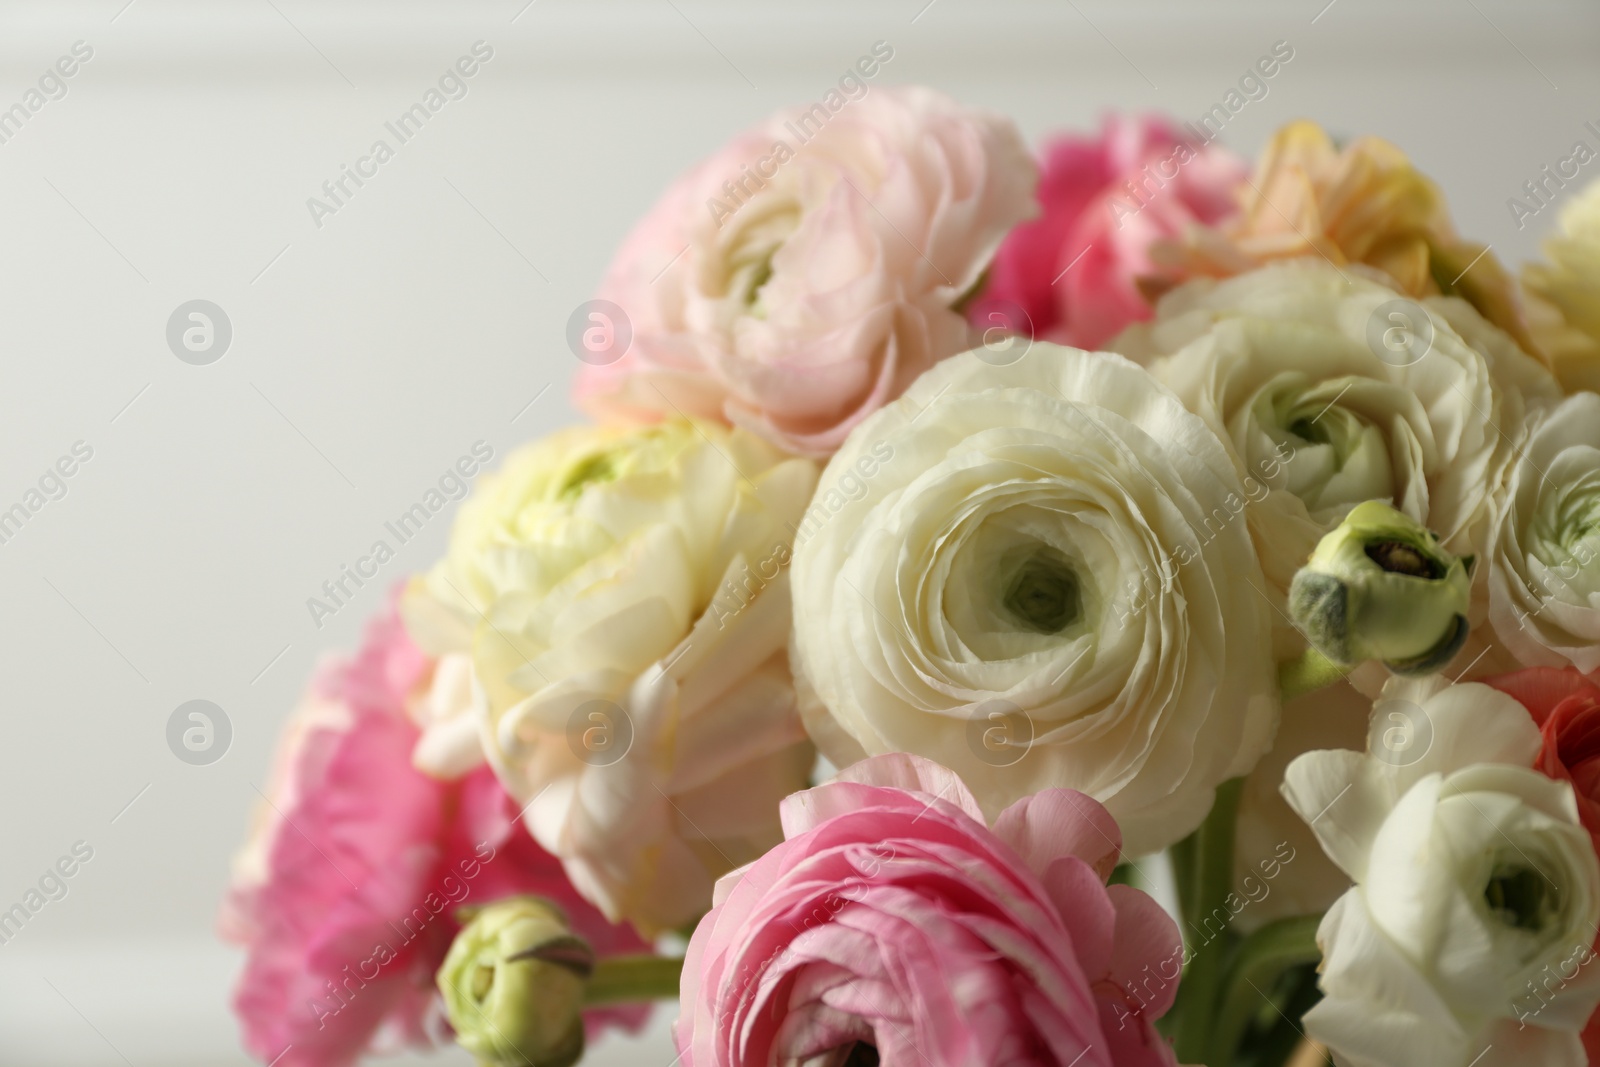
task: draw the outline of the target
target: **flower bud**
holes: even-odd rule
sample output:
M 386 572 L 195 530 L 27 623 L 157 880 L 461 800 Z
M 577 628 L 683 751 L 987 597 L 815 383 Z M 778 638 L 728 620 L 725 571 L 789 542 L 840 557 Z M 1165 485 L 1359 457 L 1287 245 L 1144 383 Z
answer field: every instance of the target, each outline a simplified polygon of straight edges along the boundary
M 589 946 L 571 932 L 564 915 L 553 904 L 535 897 L 516 897 L 493 903 L 476 912 L 456 937 L 436 978 L 458 1043 L 485 1064 L 501 1067 L 572 1067 L 585 1049 L 581 1011 L 595 956 Z
M 1289 610 L 1294 622 L 1315 649 L 1334 662 L 1348 667 L 1376 658 L 1397 675 L 1423 675 L 1439 670 L 1456 654 L 1467 636 L 1471 557 L 1461 559 L 1442 550 L 1435 534 L 1387 504 L 1370 500 L 1355 507 L 1337 529 L 1326 535 L 1294 578 L 1289 593 Z

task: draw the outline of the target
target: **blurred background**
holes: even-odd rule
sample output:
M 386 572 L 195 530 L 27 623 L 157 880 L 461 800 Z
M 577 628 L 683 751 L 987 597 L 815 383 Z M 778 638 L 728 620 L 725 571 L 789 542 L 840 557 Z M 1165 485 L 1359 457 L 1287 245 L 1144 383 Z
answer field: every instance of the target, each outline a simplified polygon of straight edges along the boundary
M 33 513 L 0 542 L 5 743 L 0 746 L 0 912 L 19 902 L 74 846 L 93 855 L 0 951 L 0 1063 L 8 1065 L 245 1065 L 227 1002 L 240 958 L 212 933 L 228 866 L 265 779 L 277 733 L 318 657 L 350 646 L 388 587 L 441 551 L 450 520 L 442 513 L 402 546 L 384 530 L 480 440 L 500 454 L 572 420 L 567 319 L 591 293 L 619 239 L 673 177 L 735 132 L 781 106 L 816 100 L 880 40 L 894 51 L 875 83 L 921 82 L 1013 116 L 1030 139 L 1096 125 L 1107 110 L 1158 110 L 1195 121 L 1282 41 L 1294 57 L 1226 127 L 1222 141 L 1249 156 L 1287 119 L 1312 116 L 1341 136 L 1373 132 L 1397 142 L 1447 190 L 1459 227 L 1514 265 L 1532 256 L 1554 210 L 1518 225 L 1506 202 L 1600 126 L 1600 7 L 1575 0 L 1287 0 L 1205 3 L 1188 0 L 809 0 L 782 4 L 727 0 L 467 0 L 460 2 L 289 0 L 5 0 L 0 5 L 0 361 L 0 513 L 21 502 Z M 475 45 L 480 64 L 467 85 L 331 213 L 308 208 L 412 105 Z M 306 603 L 382 537 L 397 555 L 331 616 L 314 618 Z M 669 1066 L 666 1010 L 638 1041 L 609 1040 L 585 1062 Z M 196 699 L 221 709 L 209 747 L 197 757 L 169 740 L 175 709 Z M 197 300 L 215 328 L 198 355 L 177 342 Z M 45 103 L 22 119 L 4 112 L 44 83 Z M 48 470 L 69 468 L 38 508 L 28 496 Z

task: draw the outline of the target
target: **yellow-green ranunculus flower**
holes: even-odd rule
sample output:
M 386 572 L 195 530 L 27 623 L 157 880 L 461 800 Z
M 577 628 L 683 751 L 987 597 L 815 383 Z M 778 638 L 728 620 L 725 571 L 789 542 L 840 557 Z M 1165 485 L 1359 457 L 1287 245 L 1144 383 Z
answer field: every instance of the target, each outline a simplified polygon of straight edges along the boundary
M 447 778 L 487 758 L 541 846 L 561 859 L 575 886 L 613 921 L 630 921 L 648 936 L 690 923 L 709 907 L 715 878 L 781 840 L 776 806 L 782 797 L 803 787 L 814 757 L 799 718 L 787 654 L 790 626 L 788 566 L 793 539 L 818 477 L 814 462 L 788 456 L 742 430 L 678 420 L 642 427 L 585 426 L 562 430 L 513 453 L 500 470 L 483 476 L 457 517 L 446 557 L 409 587 L 402 607 L 416 643 L 435 656 L 470 655 L 473 695 L 456 721 L 432 723 L 414 758 L 425 771 Z

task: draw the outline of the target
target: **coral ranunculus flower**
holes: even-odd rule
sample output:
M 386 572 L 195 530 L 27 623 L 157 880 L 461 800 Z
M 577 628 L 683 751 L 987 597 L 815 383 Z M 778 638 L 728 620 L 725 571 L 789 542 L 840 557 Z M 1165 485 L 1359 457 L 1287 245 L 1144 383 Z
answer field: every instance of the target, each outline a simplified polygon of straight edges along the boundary
M 1379 138 L 1364 135 L 1340 149 L 1317 123 L 1300 120 L 1283 127 L 1267 145 L 1251 178 L 1241 188 L 1241 214 L 1219 227 L 1155 244 L 1151 257 L 1182 277 L 1197 275 L 1232 276 L 1273 260 L 1319 255 L 1337 265 L 1360 264 L 1385 271 L 1404 294 L 1416 298 L 1441 294 L 1461 296 L 1530 353 L 1541 355 L 1529 332 L 1513 279 L 1484 246 L 1465 241 L 1455 233 L 1442 192 L 1396 146 Z
M 1542 745 L 1534 767 L 1552 778 L 1573 783 L 1581 822 L 1594 838 L 1600 852 L 1600 681 L 1573 668 L 1532 668 L 1485 680 L 1489 685 L 1509 695 L 1526 707 L 1541 731 Z

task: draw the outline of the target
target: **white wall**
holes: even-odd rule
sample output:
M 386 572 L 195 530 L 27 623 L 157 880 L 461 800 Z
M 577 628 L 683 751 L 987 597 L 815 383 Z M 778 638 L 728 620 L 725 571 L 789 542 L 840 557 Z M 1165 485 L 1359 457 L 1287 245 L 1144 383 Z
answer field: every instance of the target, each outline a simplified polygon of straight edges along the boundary
M 209 940 L 213 912 L 278 728 L 317 656 L 351 644 L 379 589 L 316 629 L 304 602 L 478 438 L 506 448 L 574 418 L 564 397 L 575 363 L 562 342 L 567 315 L 588 295 L 619 238 L 675 172 L 776 106 L 820 97 L 850 62 L 881 38 L 896 49 L 883 79 L 926 82 L 1014 115 L 1030 136 L 1093 123 L 1104 110 L 1156 108 L 1195 118 L 1280 38 L 1296 58 L 1228 127 L 1226 141 L 1252 154 L 1277 123 L 1310 114 L 1340 133 L 1375 132 L 1398 141 L 1447 188 L 1460 224 L 1514 262 L 1533 253 L 1537 234 L 1515 228 L 1504 202 L 1600 118 L 1600 11 L 1583 2 L 1316 0 L 1268 3 L 926 1 L 746 3 L 718 0 L 336 3 L 295 0 L 0 3 L 0 108 L 12 104 L 73 41 L 88 41 L 95 56 L 0 152 L 0 361 L 0 508 L 8 506 L 80 438 L 95 451 L 60 499 L 0 548 L 5 741 L 0 747 L 0 910 L 12 904 L 76 840 L 90 841 L 96 856 L 0 955 L 0 1064 L 242 1064 L 225 1004 L 236 959 Z M 304 203 L 478 39 L 496 49 L 464 100 L 452 103 L 334 217 L 315 228 Z M 163 730 L 175 706 L 198 696 L 223 706 L 235 727 L 231 750 L 213 766 L 189 767 L 168 752 Z M 186 366 L 166 348 L 164 325 L 176 305 L 199 296 L 222 306 L 234 324 L 231 350 L 213 366 Z M 447 532 L 440 519 L 385 569 L 388 580 L 428 564 Z M 615 1059 L 666 1066 L 664 1029 L 638 1049 L 613 1048 Z

